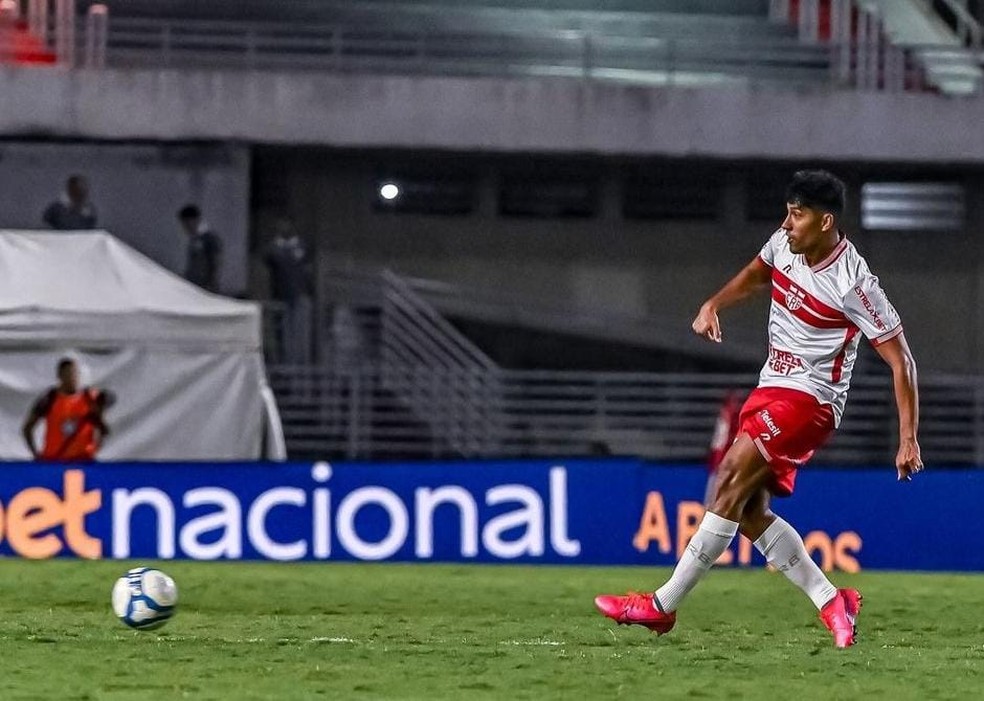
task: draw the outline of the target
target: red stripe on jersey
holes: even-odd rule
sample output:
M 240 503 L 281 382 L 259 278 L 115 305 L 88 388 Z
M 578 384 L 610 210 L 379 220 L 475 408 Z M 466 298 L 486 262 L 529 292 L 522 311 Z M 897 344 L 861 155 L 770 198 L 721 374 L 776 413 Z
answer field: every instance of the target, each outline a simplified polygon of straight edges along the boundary
M 790 309 L 786 303 L 786 293 L 777 286 L 773 285 L 772 298 L 774 302 L 791 313 L 796 318 L 813 327 L 826 329 L 835 328 L 850 328 L 854 324 L 845 318 L 841 320 L 828 319 L 817 315 L 804 305 L 800 306 L 795 309 Z
M 834 360 L 831 376 L 832 382 L 836 383 L 841 380 L 843 365 L 846 355 L 846 351 L 852 340 L 859 330 L 858 326 L 854 326 L 847 329 L 845 333 L 845 338 L 840 350 Z
M 827 305 L 808 293 L 806 293 L 802 303 L 818 315 L 831 319 L 842 320 L 847 320 L 846 314 L 834 308 Z M 798 289 L 803 289 L 777 269 L 773 269 L 772 274 L 772 279 L 774 284 L 778 284 L 784 293 L 788 290 L 791 285 L 796 285 Z

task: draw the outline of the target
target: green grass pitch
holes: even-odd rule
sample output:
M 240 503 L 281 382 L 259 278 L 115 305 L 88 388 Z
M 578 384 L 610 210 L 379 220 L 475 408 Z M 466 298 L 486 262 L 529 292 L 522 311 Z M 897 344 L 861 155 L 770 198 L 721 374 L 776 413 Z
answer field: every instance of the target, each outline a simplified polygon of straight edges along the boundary
M 865 595 L 859 646 L 837 651 L 808 600 L 779 574 L 763 571 L 715 570 L 686 601 L 674 632 L 659 638 L 638 627 L 616 627 L 592 610 L 594 593 L 652 587 L 666 578 L 666 570 L 632 568 L 156 562 L 176 580 L 181 598 L 177 616 L 160 631 L 138 632 L 125 628 L 110 611 L 109 594 L 114 579 L 133 563 L 64 560 L 37 562 L 0 559 L 0 699 L 357 699 L 361 698 L 472 699 L 744 698 L 749 699 L 972 699 L 984 695 L 984 576 L 879 573 L 834 576 L 835 584 L 858 586 Z

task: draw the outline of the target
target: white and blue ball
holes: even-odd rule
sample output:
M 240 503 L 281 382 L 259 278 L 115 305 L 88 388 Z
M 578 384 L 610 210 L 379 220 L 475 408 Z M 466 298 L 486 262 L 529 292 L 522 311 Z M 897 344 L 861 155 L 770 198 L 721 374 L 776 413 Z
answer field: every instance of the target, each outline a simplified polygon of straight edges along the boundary
M 115 613 L 125 625 L 133 628 L 145 630 L 158 628 L 164 625 L 175 613 L 178 595 L 176 586 L 173 579 L 159 570 L 145 567 L 138 567 L 130 570 L 116 581 L 112 593 L 112 605 Z

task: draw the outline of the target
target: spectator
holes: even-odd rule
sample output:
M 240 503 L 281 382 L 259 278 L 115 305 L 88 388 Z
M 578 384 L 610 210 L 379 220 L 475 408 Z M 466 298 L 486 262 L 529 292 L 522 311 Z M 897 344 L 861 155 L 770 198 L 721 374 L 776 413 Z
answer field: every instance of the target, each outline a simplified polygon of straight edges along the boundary
M 81 387 L 78 364 L 70 358 L 62 358 L 57 365 L 58 384 L 48 389 L 33 404 L 22 427 L 23 437 L 32 456 L 37 460 L 67 462 L 93 461 L 104 438 L 109 435 L 109 428 L 103 417 L 104 411 L 115 403 L 115 397 L 112 392 L 91 387 Z M 45 420 L 45 436 L 42 451 L 37 451 L 34 440 L 34 429 L 41 420 Z
M 62 231 L 87 230 L 95 229 L 97 225 L 97 214 L 95 208 L 89 199 L 89 185 L 87 179 L 83 176 L 75 174 L 69 177 L 65 186 L 65 191 L 62 197 L 48 205 L 43 214 L 42 219 L 45 225 L 52 229 Z
M 203 219 L 199 207 L 189 203 L 178 211 L 178 219 L 189 238 L 186 267 L 184 275 L 186 279 L 204 289 L 215 293 L 219 292 L 219 283 L 221 262 L 222 242 Z
M 264 261 L 269 271 L 272 298 L 284 304 L 284 315 L 280 326 L 282 361 L 293 364 L 308 364 L 311 360 L 312 291 L 310 254 L 304 241 L 296 232 L 290 220 L 286 218 L 280 218 L 275 222 L 274 237 L 264 254 Z

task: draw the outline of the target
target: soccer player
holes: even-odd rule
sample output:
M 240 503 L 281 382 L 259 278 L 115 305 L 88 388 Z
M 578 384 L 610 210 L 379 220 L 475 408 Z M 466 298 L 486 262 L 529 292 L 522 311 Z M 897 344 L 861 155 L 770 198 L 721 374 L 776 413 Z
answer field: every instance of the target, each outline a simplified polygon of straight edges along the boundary
M 899 447 L 895 458 L 898 481 L 907 481 L 923 468 L 917 437 L 918 399 L 915 362 L 904 337 L 900 318 L 858 251 L 838 228 L 845 201 L 845 184 L 827 171 L 798 171 L 794 176 L 786 191 L 787 216 L 756 257 L 701 307 L 692 325 L 693 332 L 713 342 L 722 342 L 718 312 L 762 290 L 771 289 L 772 300 L 768 325 L 769 353 L 756 388 L 742 406 L 739 434 L 720 465 L 714 499 L 668 581 L 653 593 L 597 596 L 594 604 L 606 616 L 622 624 L 640 624 L 661 635 L 675 627 L 677 607 L 741 531 L 771 563 L 812 600 L 838 648 L 853 645 L 862 596 L 856 589 L 837 589 L 808 555 L 801 537 L 793 527 L 770 510 L 770 497 L 791 495 L 797 471 L 831 435 L 842 416 L 861 331 L 891 369 L 899 422 Z

